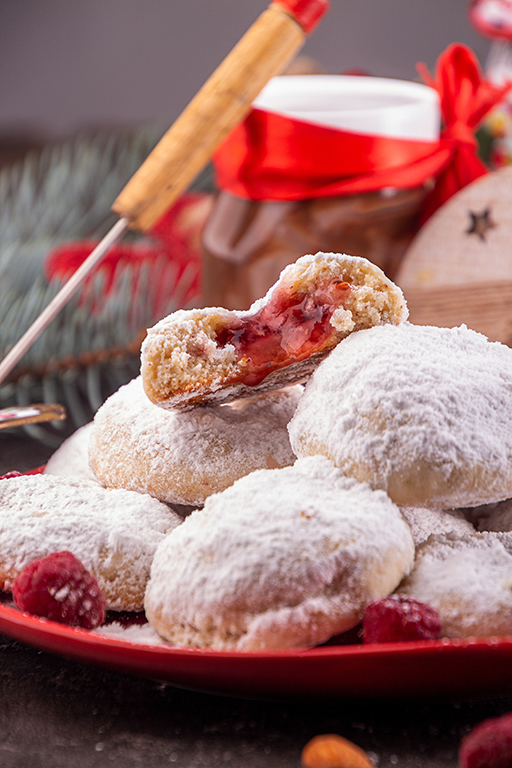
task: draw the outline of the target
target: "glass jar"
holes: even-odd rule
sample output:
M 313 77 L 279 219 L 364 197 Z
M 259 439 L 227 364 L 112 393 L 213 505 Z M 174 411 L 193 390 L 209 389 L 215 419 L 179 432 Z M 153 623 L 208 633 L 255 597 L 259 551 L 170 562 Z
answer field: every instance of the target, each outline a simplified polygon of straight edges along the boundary
M 370 77 L 305 75 L 273 78 L 254 103 L 255 111 L 276 116 L 264 136 L 258 127 L 258 141 L 246 144 L 245 149 L 224 147 L 222 156 L 214 158 L 215 167 L 227 156 L 233 181 L 224 184 L 226 173 L 220 173 L 220 189 L 202 234 L 202 293 L 204 306 L 221 306 L 231 309 L 246 309 L 276 281 L 282 269 L 302 255 L 319 251 L 347 253 L 365 257 L 377 264 L 392 278 L 408 245 L 418 229 L 422 205 L 433 180 L 424 177 L 406 189 L 391 185 L 379 186 L 382 172 L 373 159 L 362 158 L 363 175 L 368 178 L 368 162 L 375 172 L 367 190 L 358 193 L 324 194 L 336 178 L 299 200 L 294 185 L 294 131 L 287 131 L 287 120 L 293 128 L 305 124 L 317 131 L 320 143 L 327 128 L 330 143 L 334 137 L 342 154 L 346 141 L 370 140 L 371 148 L 374 135 L 390 137 L 393 147 L 403 139 L 414 147 L 435 144 L 439 135 L 439 110 L 437 93 L 433 89 L 414 83 Z M 297 157 L 303 158 L 304 149 L 313 148 L 312 168 L 319 151 L 318 143 L 313 147 L 309 135 L 297 143 Z M 256 180 L 257 200 L 252 192 L 250 174 L 255 166 L 261 177 L 271 179 L 262 186 Z M 324 159 L 323 179 L 330 166 L 329 144 Z M 276 176 L 274 153 L 278 159 L 287 155 Z M 397 153 L 387 161 L 392 165 L 401 154 L 399 143 Z M 348 157 L 348 164 L 353 177 L 354 163 Z

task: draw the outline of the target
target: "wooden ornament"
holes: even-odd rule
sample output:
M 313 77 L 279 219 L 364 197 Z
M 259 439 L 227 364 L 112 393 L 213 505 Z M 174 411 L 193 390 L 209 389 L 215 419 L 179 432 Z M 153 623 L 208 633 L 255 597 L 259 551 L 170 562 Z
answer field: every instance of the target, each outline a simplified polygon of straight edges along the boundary
M 412 242 L 405 254 L 395 280 L 403 290 L 409 306 L 411 322 L 421 325 L 456 326 L 464 323 L 469 327 L 486 335 L 489 339 L 512 345 L 512 168 L 507 167 L 482 177 L 456 194 L 431 217 Z

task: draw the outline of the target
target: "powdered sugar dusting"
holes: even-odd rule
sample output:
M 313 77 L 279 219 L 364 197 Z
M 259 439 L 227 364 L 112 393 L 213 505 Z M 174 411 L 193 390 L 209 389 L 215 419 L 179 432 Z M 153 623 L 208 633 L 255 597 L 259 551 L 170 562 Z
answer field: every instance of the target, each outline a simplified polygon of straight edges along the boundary
M 0 481 L 0 587 L 9 590 L 15 577 L 27 563 L 56 551 L 70 550 L 96 578 L 107 599 L 107 607 L 119 610 L 141 610 L 144 590 L 155 549 L 169 531 L 180 523 L 181 519 L 165 505 L 150 497 L 124 490 L 107 490 L 92 484 L 49 475 L 32 475 Z
M 410 529 L 387 496 L 347 478 L 322 456 L 297 462 L 293 467 L 255 472 L 237 481 L 232 487 L 207 499 L 203 510 L 194 512 L 160 545 L 155 556 L 145 601 L 146 615 L 155 628 L 172 643 L 223 648 L 252 648 L 314 645 L 358 623 L 366 603 L 390 593 L 412 565 L 414 550 Z
M 147 492 L 164 501 L 181 504 L 202 504 L 207 496 L 226 487 L 240 477 L 255 469 L 286 466 L 296 461 L 290 445 L 286 426 L 294 412 L 303 388 L 298 385 L 254 398 L 219 406 L 198 408 L 188 411 L 165 410 L 151 403 L 144 393 L 140 376 L 111 396 L 96 414 L 90 445 L 90 459 L 101 484 Z
M 476 533 L 467 535 L 447 534 L 433 535 L 418 549 L 414 569 L 399 588 L 398 592 L 410 595 L 433 606 L 439 612 L 442 622 L 442 634 L 448 637 L 495 636 L 512 634 L 512 556 L 499 538 L 508 534 Z
M 512 496 L 512 349 L 500 343 L 491 343 L 483 336 L 464 327 L 450 329 L 418 326 L 405 323 L 397 326 L 385 325 L 354 333 L 342 342 L 319 367 L 308 384 L 289 429 L 293 449 L 298 456 L 320 453 L 330 458 L 349 475 L 383 489 L 400 505 L 451 508 L 487 503 Z
M 138 644 L 149 645 L 154 646 L 158 645 L 163 646 L 168 646 L 168 644 L 154 629 L 149 623 L 139 624 L 134 624 L 129 626 L 125 626 L 121 623 L 115 621 L 93 630 L 95 634 L 114 638 Z
M 327 273 L 329 269 L 333 273 L 340 269 L 340 265 L 350 265 L 352 272 L 362 278 L 361 284 L 368 283 L 378 277 L 382 286 L 388 291 L 395 301 L 396 322 L 401 322 L 407 319 L 409 311 L 401 289 L 386 276 L 379 267 L 362 257 L 322 251 L 312 254 L 306 254 L 284 268 L 280 274 L 279 282 L 270 287 L 265 296 L 255 301 L 248 310 L 236 312 L 241 317 L 249 316 L 257 312 L 271 300 L 274 294 L 282 284 L 294 286 L 309 281 L 311 274 L 316 274 L 320 268 Z M 390 318 L 386 315 L 385 320 L 389 322 Z
M 67 439 L 62 444 L 50 458 L 47 463 L 44 469 L 44 474 L 49 474 L 97 483 L 97 481 L 89 465 L 88 456 L 88 448 L 90 435 L 93 427 L 92 421 L 77 430 Z
M 452 533 L 466 534 L 476 532 L 473 526 L 465 517 L 461 510 L 440 510 L 424 508 L 410 507 L 405 507 L 400 509 L 404 518 L 409 525 L 413 536 L 414 542 L 416 546 L 426 541 L 431 534 Z

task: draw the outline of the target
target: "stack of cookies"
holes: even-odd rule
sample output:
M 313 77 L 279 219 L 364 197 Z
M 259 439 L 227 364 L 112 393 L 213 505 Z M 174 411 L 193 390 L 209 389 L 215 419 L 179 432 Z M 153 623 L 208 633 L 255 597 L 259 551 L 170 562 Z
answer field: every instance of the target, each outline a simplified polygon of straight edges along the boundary
M 88 516 L 88 496 L 121 492 L 141 499 L 140 525 L 155 517 L 154 504 L 161 504 L 163 519 L 147 550 L 152 569 L 146 568 L 144 606 L 148 620 L 165 640 L 178 645 L 232 649 L 301 647 L 319 644 L 359 624 L 368 604 L 396 592 L 416 597 L 438 609 L 445 637 L 511 633 L 512 515 L 505 500 L 512 498 L 512 350 L 463 327 L 453 329 L 415 326 L 407 322 L 407 308 L 401 292 L 376 266 L 361 258 L 323 253 L 304 257 L 286 268 L 266 296 L 243 313 L 216 308 L 176 312 L 150 329 L 142 348 L 141 376 L 119 390 L 100 408 L 92 424 L 76 433 L 51 459 L 40 483 L 64 483 L 72 519 Z M 11 514 L 18 492 L 7 479 L 0 484 L 0 553 L 22 513 Z M 115 571 L 121 532 L 106 532 L 90 562 L 108 561 Z M 30 531 L 29 556 L 39 557 L 57 545 L 47 527 L 38 544 Z M 37 523 L 39 506 L 24 492 L 24 516 Z M 6 589 L 26 559 L 7 554 L 10 569 Z M 59 540 L 59 548 L 75 549 L 71 532 L 68 544 Z M 112 600 L 109 607 L 135 609 Z

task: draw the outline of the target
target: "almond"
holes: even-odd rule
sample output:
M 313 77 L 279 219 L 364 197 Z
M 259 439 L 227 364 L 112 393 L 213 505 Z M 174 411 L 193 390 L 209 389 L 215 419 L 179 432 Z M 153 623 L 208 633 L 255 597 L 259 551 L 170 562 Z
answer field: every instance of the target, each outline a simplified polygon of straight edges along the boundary
M 301 757 L 302 768 L 374 768 L 374 764 L 363 750 L 351 742 L 335 734 L 318 735 L 308 742 L 303 749 Z

